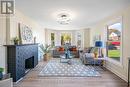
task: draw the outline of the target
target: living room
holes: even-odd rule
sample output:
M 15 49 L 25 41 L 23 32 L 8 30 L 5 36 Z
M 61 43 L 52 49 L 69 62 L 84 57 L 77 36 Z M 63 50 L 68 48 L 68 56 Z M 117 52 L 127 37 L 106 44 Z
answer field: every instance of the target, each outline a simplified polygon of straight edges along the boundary
M 4 79 L 0 80 L 0 87 L 6 87 L 4 84 L 13 82 L 14 87 L 45 87 L 43 86 L 52 87 L 74 87 L 72 86 L 79 87 L 79 86 L 86 87 L 104 87 L 108 86 L 115 87 L 127 87 L 129 84 L 129 59 L 130 55 L 129 53 L 130 45 L 129 47 L 130 35 L 130 24 L 129 26 L 130 18 L 130 0 L 101 0 L 96 1 L 82 0 L 73 1 L 75 0 L 65 1 L 56 0 L 54 1 L 50 1 L 41 0 L 37 1 L 23 0 L 21 1 L 17 0 L 10 2 L 3 0 L 1 1 L 0 26 L 0 63 L 0 74 L 2 71 L 3 77 L 7 75 L 7 77 L 11 80 L 7 82 Z M 10 9 L 12 13 L 8 14 L 8 10 L 1 9 L 5 6 L 1 4 L 9 3 L 14 6 L 14 10 Z M 46 44 L 49 48 L 49 56 L 45 61 L 45 51 L 44 49 Z M 86 65 L 87 57 L 92 57 L 97 59 L 92 60 L 91 63 L 87 64 Z M 20 70 L 24 70 L 24 73 L 19 72 Z M 86 53 L 88 50 L 93 52 Z M 22 66 L 27 69 L 22 69 Z M 88 48 L 93 47 L 91 50 Z M 13 87 L 11 86 L 11 85 L 7 87 Z M 25 60 L 23 61 L 24 56 Z M 4 83 L 1 82 L 4 80 Z

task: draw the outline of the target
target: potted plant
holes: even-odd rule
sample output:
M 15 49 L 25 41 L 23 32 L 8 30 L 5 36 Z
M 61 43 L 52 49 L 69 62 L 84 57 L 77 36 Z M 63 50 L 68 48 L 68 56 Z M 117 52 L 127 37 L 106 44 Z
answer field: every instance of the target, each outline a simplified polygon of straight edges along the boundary
M 4 68 L 1 68 L 0 66 L 0 81 L 3 77 Z
M 11 40 L 13 41 L 15 45 L 19 44 L 20 39 L 16 36 L 17 37 L 15 37 Z
M 43 52 L 44 56 L 43 54 L 44 60 L 45 61 L 49 60 L 48 59 L 49 52 L 52 47 L 50 46 L 52 45 L 45 44 L 45 46 L 41 45 L 40 47 Z

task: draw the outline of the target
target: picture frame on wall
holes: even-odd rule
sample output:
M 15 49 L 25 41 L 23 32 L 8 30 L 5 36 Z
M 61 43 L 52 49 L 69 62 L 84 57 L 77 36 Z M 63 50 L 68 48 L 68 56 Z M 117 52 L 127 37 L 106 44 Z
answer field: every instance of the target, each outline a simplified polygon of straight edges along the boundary
M 19 37 L 21 41 L 19 42 L 22 44 L 32 44 L 33 42 L 33 34 L 31 28 L 21 23 L 18 24 L 19 28 Z

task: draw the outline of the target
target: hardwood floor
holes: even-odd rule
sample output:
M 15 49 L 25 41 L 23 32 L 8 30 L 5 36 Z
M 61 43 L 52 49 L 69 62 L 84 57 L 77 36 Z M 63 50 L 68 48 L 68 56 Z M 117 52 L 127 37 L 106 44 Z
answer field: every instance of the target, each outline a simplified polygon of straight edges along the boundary
M 19 82 L 15 85 L 13 86 L 16 87 L 127 87 L 127 83 L 109 71 L 108 70 L 104 71 L 100 71 L 101 75 L 101 77 L 39 77 L 38 75 L 39 73 L 47 63 L 48 62 L 45 62 L 41 61 L 40 63 L 25 76 L 23 80 Z

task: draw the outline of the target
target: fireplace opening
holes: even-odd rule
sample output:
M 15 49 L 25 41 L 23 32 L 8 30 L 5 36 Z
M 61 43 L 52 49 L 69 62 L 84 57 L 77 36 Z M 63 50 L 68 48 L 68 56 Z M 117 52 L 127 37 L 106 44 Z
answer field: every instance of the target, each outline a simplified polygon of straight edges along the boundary
M 25 59 L 25 73 L 26 73 L 31 69 L 34 67 L 34 56 L 31 57 L 27 59 Z

